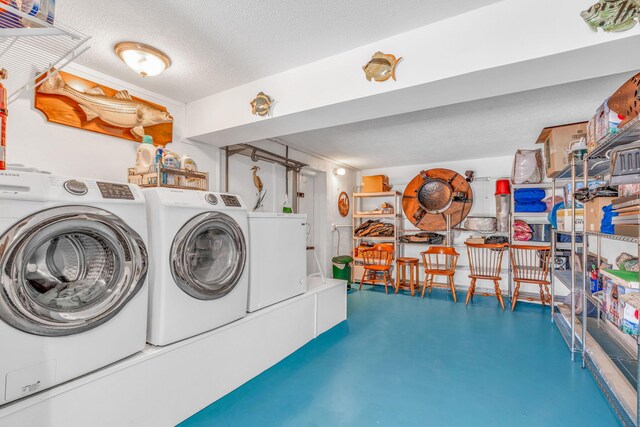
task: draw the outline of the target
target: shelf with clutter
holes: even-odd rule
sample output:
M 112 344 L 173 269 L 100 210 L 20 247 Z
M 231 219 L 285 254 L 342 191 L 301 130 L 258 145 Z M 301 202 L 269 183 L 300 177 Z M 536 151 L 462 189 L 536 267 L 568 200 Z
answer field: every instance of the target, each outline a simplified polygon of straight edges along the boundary
M 164 187 L 168 188 L 207 191 L 209 188 L 208 173 L 199 171 L 195 162 L 188 154 L 181 155 L 161 147 L 156 147 L 151 136 L 145 134 L 136 154 L 136 163 L 134 167 L 128 169 L 128 182 L 145 188 L 154 187 Z
M 399 241 L 401 216 L 396 210 L 400 204 L 400 192 L 391 191 L 388 180 L 381 176 L 364 179 L 363 191 L 353 193 L 354 207 L 354 213 L 352 217 L 352 229 L 353 249 L 352 254 L 354 261 L 352 272 L 352 282 L 361 282 L 365 272 L 365 251 L 372 249 L 381 249 L 390 253 L 384 260 L 389 266 L 389 274 L 393 262 L 399 258 Z M 370 283 L 381 284 L 374 281 Z
M 543 214 L 517 212 L 517 199 L 513 215 L 513 227 L 520 219 L 551 229 L 551 283 L 552 307 L 551 316 L 569 347 L 572 360 L 579 360 L 592 371 L 624 424 L 632 425 L 638 423 L 638 311 L 640 307 L 640 282 L 638 256 L 640 213 L 640 117 L 625 117 L 615 111 L 633 111 L 626 107 L 636 101 L 633 96 L 625 96 L 624 86 L 634 84 L 632 79 L 598 107 L 591 121 L 545 128 L 537 141 L 543 148 L 535 150 L 519 150 L 514 161 L 514 178 L 520 173 L 534 177 L 523 188 L 536 188 L 537 197 L 553 198 Z M 523 187 L 518 183 L 513 185 L 514 193 Z M 537 226 L 530 226 L 530 233 L 535 234 Z

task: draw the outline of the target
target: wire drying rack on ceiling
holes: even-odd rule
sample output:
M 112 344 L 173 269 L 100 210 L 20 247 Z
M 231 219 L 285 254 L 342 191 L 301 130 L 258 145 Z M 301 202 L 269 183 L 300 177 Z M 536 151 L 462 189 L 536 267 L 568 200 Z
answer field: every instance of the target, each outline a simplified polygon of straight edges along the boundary
M 10 103 L 17 99 L 23 91 L 31 89 L 42 83 L 44 79 L 36 83 L 37 76 L 53 67 L 57 70 L 64 67 L 90 48 L 86 43 L 91 38 L 58 22 L 54 25 L 23 12 L 13 6 L 0 2 L 0 67 L 8 70 L 8 78 L 5 85 L 8 91 L 8 102 Z

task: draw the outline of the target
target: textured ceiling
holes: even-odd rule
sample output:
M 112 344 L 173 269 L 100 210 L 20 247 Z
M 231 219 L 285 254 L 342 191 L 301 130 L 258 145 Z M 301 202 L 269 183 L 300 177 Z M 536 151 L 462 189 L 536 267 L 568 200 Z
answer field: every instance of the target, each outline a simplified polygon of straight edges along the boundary
M 146 0 L 58 0 L 56 14 L 60 21 L 92 37 L 90 50 L 79 58 L 78 63 L 163 95 L 186 102 L 289 69 L 493 3 L 498 0 L 397 0 L 178 0 L 168 1 Z M 129 40 L 150 44 L 166 52 L 173 61 L 172 67 L 160 76 L 144 78 L 138 76 L 115 56 L 112 49 L 115 43 Z
M 459 104 L 329 128 L 283 136 L 278 140 L 362 169 L 440 162 L 511 155 L 519 148 L 536 148 L 534 144 L 540 132 L 544 127 L 589 120 L 601 102 L 630 77 L 631 73 L 589 80 Z

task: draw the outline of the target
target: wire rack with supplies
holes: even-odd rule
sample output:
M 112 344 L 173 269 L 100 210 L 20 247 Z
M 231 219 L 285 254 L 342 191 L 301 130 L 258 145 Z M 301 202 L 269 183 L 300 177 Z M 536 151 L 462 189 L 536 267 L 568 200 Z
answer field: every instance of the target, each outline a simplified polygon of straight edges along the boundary
M 89 36 L 79 32 L 57 21 L 53 24 L 53 18 L 47 20 L 47 15 L 26 13 L 7 1 L 0 1 L 0 65 L 8 70 L 8 78 L 6 84 L 9 95 L 7 102 L 11 103 L 21 95 L 24 90 L 29 90 L 42 83 L 44 79 L 39 80 L 36 84 L 36 77 L 42 73 L 53 68 L 60 69 L 77 58 L 89 48 L 88 44 Z
M 143 187 L 161 187 L 207 191 L 208 189 L 208 173 L 181 169 L 163 167 L 162 165 L 152 165 L 147 172 L 142 173 L 138 173 L 135 168 L 128 169 L 128 182 Z

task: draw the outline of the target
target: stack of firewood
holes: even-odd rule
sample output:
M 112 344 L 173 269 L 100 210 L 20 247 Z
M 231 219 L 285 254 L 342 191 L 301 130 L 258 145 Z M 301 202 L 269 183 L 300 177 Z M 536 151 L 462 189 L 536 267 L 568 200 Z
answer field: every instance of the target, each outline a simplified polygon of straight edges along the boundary
M 378 220 L 370 220 L 365 222 L 355 229 L 355 236 L 360 237 L 393 237 L 394 233 L 394 225 L 390 223 L 385 223 Z

